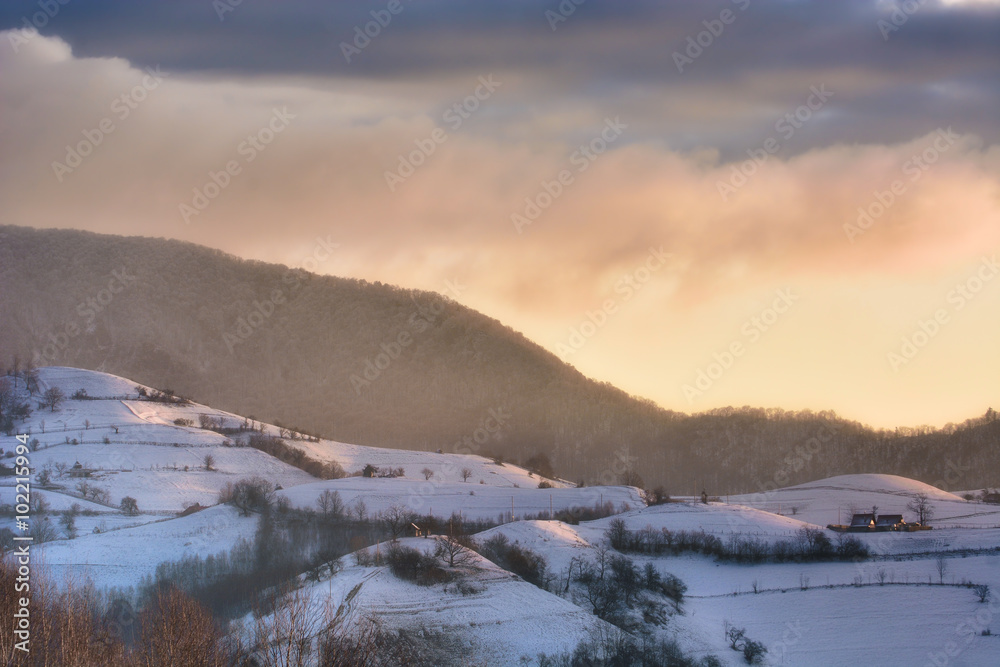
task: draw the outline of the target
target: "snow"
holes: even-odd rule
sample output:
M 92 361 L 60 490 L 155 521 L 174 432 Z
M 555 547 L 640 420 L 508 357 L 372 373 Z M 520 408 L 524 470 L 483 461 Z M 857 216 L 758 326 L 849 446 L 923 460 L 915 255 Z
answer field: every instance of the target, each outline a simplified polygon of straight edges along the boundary
M 439 483 L 432 481 L 397 478 L 371 479 L 360 476 L 305 484 L 283 490 L 278 494 L 288 497 L 294 507 L 315 508 L 318 497 L 326 490 L 337 491 L 348 507 L 361 498 L 370 514 L 382 511 L 393 505 L 403 506 L 418 514 L 447 517 L 460 512 L 464 518 L 496 520 L 510 514 L 513 506 L 514 516 L 536 515 L 541 512 L 558 511 L 575 507 L 591 507 L 601 502 L 611 502 L 617 507 L 639 507 L 643 505 L 638 490 L 633 487 L 556 488 L 550 489 L 503 487 L 469 483 Z
M 741 503 L 774 513 L 793 514 L 795 518 L 821 525 L 848 523 L 853 512 L 871 512 L 872 506 L 877 506 L 882 514 L 902 514 L 908 522 L 916 522 L 916 515 L 906 507 L 918 494 L 926 495 L 934 512 L 934 518 L 928 524 L 934 526 L 950 526 L 968 528 L 1000 528 L 1000 506 L 971 503 L 960 496 L 946 492 L 924 483 L 892 475 L 861 474 L 838 476 L 769 492 L 729 497 L 730 502 Z
M 87 534 L 72 540 L 61 540 L 34 546 L 32 555 L 40 564 L 40 570 L 60 583 L 68 579 L 78 582 L 89 580 L 99 587 L 120 587 L 137 586 L 145 575 L 152 576 L 160 562 L 177 560 L 188 555 L 206 556 L 227 552 L 242 538 L 251 539 L 256 529 L 256 520 L 252 517 L 241 517 L 236 510 L 228 506 L 216 506 L 184 517 L 174 518 L 99 534 Z
M 39 440 L 40 448 L 30 454 L 32 468 L 81 465 L 92 471 L 87 482 L 109 490 L 110 506 L 78 498 L 75 478 L 54 472 L 50 488 L 32 488 L 56 514 L 76 504 L 89 514 L 77 516 L 78 537 L 33 545 L 33 562 L 57 581 L 90 579 L 99 586 L 135 586 L 162 561 L 221 553 L 256 531 L 256 520 L 219 505 L 182 518 L 176 515 L 187 503 L 214 504 L 223 485 L 256 474 L 284 487 L 278 493 L 297 507 L 313 507 L 323 491 L 337 491 L 347 507 L 362 500 L 370 516 L 397 504 L 418 513 L 506 522 L 475 537 L 482 542 L 497 533 L 546 557 L 552 575 L 564 578 L 571 561 L 592 557 L 613 518 L 623 519 L 630 530 L 706 531 L 724 540 L 737 533 L 766 541 L 793 540 L 802 528 L 848 522 L 851 512 L 901 513 L 911 523 L 916 518 L 905 506 L 920 493 L 926 495 L 934 514 L 929 531 L 853 534 L 868 545 L 874 557 L 862 562 L 732 564 L 693 554 L 654 556 L 628 554 L 634 561 L 680 577 L 689 587 L 682 611 L 656 630 L 695 655 L 713 654 L 730 666 L 744 662 L 723 640 L 724 622 L 735 624 L 769 648 L 766 665 L 997 665 L 1000 645 L 1000 506 L 973 502 L 923 483 L 892 475 L 843 475 L 762 493 L 728 497 L 725 502 L 687 502 L 645 507 L 638 489 L 623 486 L 579 488 L 555 479 L 552 489 L 537 489 L 539 478 L 520 467 L 470 455 L 366 447 L 326 440 L 285 439 L 318 460 L 337 462 L 351 473 L 371 464 L 384 469 L 403 468 L 404 477 L 319 480 L 258 450 L 227 446 L 227 436 L 197 427 L 201 414 L 238 426 L 244 418 L 199 404 L 174 405 L 138 400 L 135 382 L 102 373 L 65 368 L 40 369 L 42 387 L 59 386 L 69 396 L 83 387 L 93 400 L 67 400 L 58 411 L 37 410 L 20 430 Z M 533 665 L 538 654 L 566 652 L 605 626 L 573 592 L 564 597 L 536 588 L 478 557 L 463 576 L 479 591 L 464 596 L 451 585 L 421 586 L 398 580 L 385 567 L 359 567 L 347 556 L 344 569 L 326 581 L 304 584 L 316 604 L 346 604 L 354 618 L 373 613 L 389 628 L 440 632 L 469 664 Z M 610 502 L 621 514 L 575 525 L 549 520 L 510 520 L 512 501 L 514 518 Z M 981 605 L 964 582 L 989 584 L 994 601 Z M 130 518 L 116 509 L 122 496 L 136 497 L 142 514 Z M 13 478 L 0 478 L 0 505 L 14 504 Z M 404 544 L 432 549 L 433 539 L 403 539 Z M 9 451 L 17 444 L 12 437 L 0 437 L 0 448 Z M 205 454 L 215 457 L 214 471 L 204 469 Z M 192 427 L 174 424 L 177 419 L 191 419 Z M 264 424 L 264 431 L 278 436 L 278 428 Z M 0 527 L 11 526 L 12 518 L 3 516 Z M 462 468 L 471 470 L 469 481 L 462 480 Z M 978 635 L 987 626 L 994 636 Z
M 597 628 L 608 625 L 571 602 L 526 582 L 474 554 L 471 563 L 454 569 L 475 591 L 464 595 L 457 591 L 454 583 L 423 586 L 396 578 L 385 566 L 365 567 L 354 565 L 350 556 L 342 559 L 345 569 L 330 579 L 307 587 L 306 592 L 312 598 L 313 614 L 319 615 L 328 603 L 335 609 L 345 604 L 349 594 L 357 588 L 349 605 L 354 621 L 371 614 L 388 630 L 404 630 L 443 633 L 455 651 L 461 651 L 466 664 L 520 665 L 525 657 L 531 665 L 541 651 L 551 654 L 570 651 L 579 643 L 593 635 Z M 428 551 L 435 545 L 432 539 L 408 538 L 399 540 L 401 545 Z
M 116 507 L 124 495 L 138 498 L 140 510 L 180 512 L 185 504 L 197 503 L 205 505 L 215 504 L 220 489 L 227 483 L 252 475 L 261 475 L 273 483 L 288 486 L 315 481 L 314 477 L 255 449 L 219 447 L 140 445 L 114 443 L 110 445 L 57 445 L 34 452 L 31 461 L 36 466 L 61 462 L 71 467 L 78 461 L 86 468 L 96 470 L 86 481 L 94 485 L 107 488 Z M 73 492 L 79 480 L 64 476 L 53 481 L 68 492 Z M 212 471 L 204 470 L 204 458 L 209 453 L 216 459 Z
M 407 479 L 424 480 L 423 469 L 429 469 L 433 474 L 431 480 L 435 482 L 465 483 L 460 475 L 463 469 L 468 468 L 470 472 L 469 483 L 479 484 L 481 479 L 484 485 L 513 488 L 517 486 L 527 488 L 536 487 L 543 478 L 531 475 L 526 469 L 509 463 L 499 465 L 484 457 L 473 455 L 392 449 L 363 446 L 325 440 L 318 443 L 296 440 L 288 444 L 303 450 L 311 457 L 325 462 L 336 461 L 348 472 L 360 472 L 368 463 L 383 469 L 403 468 Z M 573 485 L 560 480 L 546 480 L 556 488 L 567 488 Z
M 944 587 L 886 586 L 873 588 L 850 588 L 751 594 L 700 599 L 689 604 L 689 622 L 702 630 L 704 636 L 718 636 L 716 655 L 730 660 L 730 664 L 744 664 L 741 657 L 722 642 L 724 624 L 728 622 L 745 629 L 747 636 L 768 646 L 767 665 L 807 665 L 819 667 L 854 667 L 858 665 L 947 665 L 957 667 L 979 667 L 998 664 L 1000 644 L 996 637 L 979 636 L 978 630 L 987 626 L 977 621 L 977 614 L 991 614 L 994 628 L 1000 618 L 1000 606 L 982 605 L 968 589 Z
M 102 372 L 66 367 L 53 366 L 40 369 L 39 378 L 39 385 L 42 391 L 54 386 L 58 386 L 65 392 L 67 397 L 81 389 L 85 390 L 89 396 L 96 398 L 119 397 L 138 397 L 138 387 L 144 387 L 148 392 L 151 388 L 121 377 Z
M 104 373 L 61 367 L 40 368 L 40 386 L 61 388 L 68 397 L 58 411 L 38 410 L 20 429 L 39 441 L 39 448 L 30 458 L 36 471 L 47 465 L 64 464 L 68 469 L 78 462 L 95 473 L 87 481 L 107 490 L 115 507 L 125 495 L 138 498 L 140 511 L 159 513 L 180 511 L 187 503 L 213 504 L 223 485 L 256 474 L 286 489 L 315 482 L 315 478 L 256 449 L 227 447 L 227 436 L 197 427 L 202 414 L 236 428 L 245 418 L 199 404 L 179 405 L 139 400 L 135 382 Z M 505 497 L 486 490 L 487 502 L 474 504 L 477 518 L 493 518 L 510 508 L 510 495 L 515 496 L 516 514 L 549 510 L 549 496 L 536 488 L 540 478 L 513 464 L 498 465 L 480 456 L 385 449 L 359 446 L 325 440 L 314 442 L 290 439 L 285 442 L 322 461 L 336 461 L 349 471 L 359 470 L 370 463 L 381 468 L 404 468 L 406 477 L 394 480 L 343 481 L 344 493 L 351 497 L 376 491 L 369 508 L 373 511 L 406 501 L 418 506 L 423 499 L 442 498 L 435 513 L 458 511 L 470 503 L 460 495 L 487 487 L 505 488 Z M 560 480 L 550 480 L 554 491 L 571 491 L 565 498 L 553 501 L 556 509 L 587 502 L 592 491 L 578 491 Z M 642 504 L 636 489 L 608 491 L 608 498 L 634 506 Z M 65 475 L 53 475 L 54 489 L 72 497 L 78 480 Z M 11 451 L 17 444 L 12 437 L 0 437 L 0 447 Z M 68 398 L 83 388 L 91 400 L 75 400 Z M 203 469 L 206 454 L 215 458 L 214 471 Z M 316 497 L 303 490 L 301 504 L 312 504 Z M 467 483 L 462 481 L 461 472 L 466 467 L 473 473 Z M 278 436 L 278 427 L 263 425 L 265 432 Z M 193 426 L 175 425 L 176 419 L 189 419 Z M 423 476 L 425 467 L 434 473 L 429 483 Z

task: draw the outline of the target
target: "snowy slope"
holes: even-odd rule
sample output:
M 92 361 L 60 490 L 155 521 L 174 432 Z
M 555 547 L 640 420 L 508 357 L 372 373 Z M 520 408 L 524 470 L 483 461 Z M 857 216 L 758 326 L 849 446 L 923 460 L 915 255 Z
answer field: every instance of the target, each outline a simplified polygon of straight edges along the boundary
M 692 600 L 685 621 L 698 628 L 705 637 L 717 637 L 714 654 L 728 660 L 731 665 L 745 664 L 738 654 L 727 647 L 722 639 L 725 621 L 745 628 L 748 636 L 765 644 L 769 649 L 766 665 L 805 665 L 817 667 L 855 667 L 859 665 L 899 665 L 903 666 L 946 665 L 954 667 L 983 667 L 1000 664 L 1000 640 L 995 636 L 980 636 L 974 630 L 986 627 L 976 621 L 976 615 L 988 611 L 988 607 L 979 603 L 968 589 L 957 588 L 886 586 L 873 588 L 850 588 L 753 594 Z M 993 627 L 997 625 L 997 613 L 993 611 Z
M 473 592 L 462 595 L 453 583 L 422 586 L 396 578 L 385 566 L 363 567 L 355 565 L 349 556 L 341 560 L 347 567 L 329 580 L 309 585 L 305 591 L 311 599 L 312 614 L 319 616 L 328 603 L 334 608 L 346 606 L 354 622 L 371 614 L 387 629 L 441 634 L 448 643 L 450 655 L 463 657 L 463 664 L 506 666 L 534 664 L 539 653 L 559 653 L 572 650 L 577 644 L 593 635 L 597 628 L 607 625 L 573 603 L 526 582 L 474 554 L 472 562 L 454 569 Z M 400 539 L 402 545 L 428 551 L 433 550 L 433 539 Z
M 313 477 L 258 450 L 225 446 L 232 440 L 219 433 L 197 427 L 200 417 L 205 415 L 235 428 L 244 421 L 243 417 L 198 404 L 178 405 L 139 400 L 136 383 L 104 373 L 59 367 L 40 369 L 40 386 L 61 388 L 68 398 L 57 411 L 37 410 L 20 429 L 41 443 L 30 459 L 36 471 L 50 464 L 71 468 L 75 463 L 94 471 L 88 481 L 109 491 L 113 511 L 124 495 L 138 498 L 140 510 L 159 513 L 180 511 L 187 503 L 213 504 L 224 484 L 257 474 L 286 489 L 318 481 Z M 373 509 L 439 494 L 444 497 L 436 511 L 452 511 L 466 504 L 455 486 L 502 487 L 508 490 L 505 504 L 496 493 L 478 515 L 494 517 L 510 507 L 510 495 L 526 495 L 525 503 L 514 502 L 516 514 L 549 510 L 549 497 L 563 490 L 573 492 L 564 500 L 555 500 L 554 508 L 597 502 L 586 497 L 591 491 L 579 492 L 560 480 L 552 480 L 553 492 L 543 495 L 537 488 L 540 479 L 522 468 L 510 464 L 498 465 L 481 456 L 383 449 L 322 440 L 318 442 L 290 439 L 285 441 L 319 460 L 339 462 L 347 471 L 358 471 L 369 463 L 382 468 L 404 468 L 406 477 L 395 480 L 365 480 L 359 485 L 345 480 L 345 492 L 353 497 L 374 490 Z M 78 481 L 65 472 L 53 476 L 53 490 L 73 497 Z M 642 504 L 635 489 L 608 492 L 615 502 Z M 0 448 L 12 450 L 17 444 L 13 437 L 0 437 Z M 91 400 L 74 400 L 68 397 L 84 389 Z M 205 470 L 204 463 L 207 454 L 215 458 L 214 470 Z M 264 431 L 278 436 L 278 427 L 263 425 Z M 462 469 L 472 471 L 468 483 L 462 482 Z M 302 505 L 313 502 L 307 491 L 302 493 Z M 399 482 L 406 479 L 406 485 L 385 486 L 382 482 Z M 422 470 L 429 469 L 434 474 L 428 483 Z M 190 427 L 173 423 L 178 419 L 191 421 Z M 11 483 L 0 478 L 0 485 Z
M 315 508 L 317 499 L 324 490 L 337 491 L 347 506 L 362 498 L 369 513 L 382 511 L 393 505 L 403 506 L 419 514 L 446 517 L 459 512 L 466 518 L 496 520 L 503 516 L 507 521 L 512 509 L 515 518 L 546 512 L 581 507 L 591 507 L 602 502 L 610 502 L 617 508 L 636 508 L 644 506 L 637 489 L 630 487 L 557 488 L 549 489 L 504 487 L 458 482 L 450 483 L 400 478 L 374 479 L 353 477 L 336 480 L 318 481 L 283 490 L 279 494 L 289 498 L 294 507 Z
M 252 517 L 241 517 L 237 511 L 227 506 L 217 506 L 200 511 L 185 517 L 173 518 L 100 534 L 87 534 L 72 540 L 62 540 L 34 546 L 33 552 L 41 566 L 39 570 L 61 584 L 68 576 L 78 583 L 89 579 L 99 587 L 116 586 L 120 587 L 137 586 L 144 576 L 153 574 L 160 562 L 177 560 L 185 556 L 198 554 L 204 556 L 226 552 L 241 538 L 252 538 L 256 528 L 256 519 Z
M 311 457 L 325 462 L 336 461 L 349 472 L 361 471 L 368 463 L 381 468 L 403 468 L 407 479 L 423 480 L 425 467 L 433 473 L 432 481 L 462 483 L 461 471 L 467 467 L 471 473 L 468 481 L 477 484 L 482 480 L 485 485 L 512 488 L 516 485 L 523 488 L 537 487 L 541 479 L 523 468 L 509 463 L 499 465 L 482 456 L 370 447 L 325 440 L 319 442 L 291 441 L 290 444 L 304 451 Z M 548 480 L 555 488 L 569 488 L 571 484 L 558 480 Z

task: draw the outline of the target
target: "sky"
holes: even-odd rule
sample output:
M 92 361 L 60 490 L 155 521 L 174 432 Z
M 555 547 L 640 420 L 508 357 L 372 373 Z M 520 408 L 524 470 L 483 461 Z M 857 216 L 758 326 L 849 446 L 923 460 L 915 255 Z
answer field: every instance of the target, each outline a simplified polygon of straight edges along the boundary
M 182 239 L 247 257 L 343 276 L 441 292 L 514 328 L 585 373 L 674 410 L 697 412 L 728 405 L 827 410 L 880 427 L 956 423 L 1000 405 L 1000 265 L 1000 3 L 988 1 L 742 0 L 687 2 L 386 0 L 381 2 L 183 0 L 176 2 L 17 0 L 0 8 L 0 223 Z

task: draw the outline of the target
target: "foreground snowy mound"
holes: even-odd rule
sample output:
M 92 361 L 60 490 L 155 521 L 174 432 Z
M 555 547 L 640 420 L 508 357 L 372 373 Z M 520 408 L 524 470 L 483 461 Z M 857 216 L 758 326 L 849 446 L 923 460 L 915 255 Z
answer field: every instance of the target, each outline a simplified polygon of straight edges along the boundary
M 359 622 L 366 617 L 374 618 L 388 631 L 404 631 L 437 637 L 451 658 L 462 656 L 463 664 L 500 666 L 534 664 L 539 653 L 555 654 L 573 650 L 577 644 L 609 626 L 573 603 L 528 583 L 473 553 L 470 562 L 444 570 L 457 577 L 451 582 L 424 586 L 399 579 L 385 566 L 364 567 L 355 565 L 351 556 L 342 559 L 345 568 L 329 580 L 310 585 L 304 591 L 310 598 L 313 616 L 320 617 L 328 606 L 348 614 L 351 622 Z M 399 540 L 400 545 L 430 552 L 434 547 L 434 539 L 407 538 Z M 380 546 L 383 556 L 388 545 L 384 543 Z

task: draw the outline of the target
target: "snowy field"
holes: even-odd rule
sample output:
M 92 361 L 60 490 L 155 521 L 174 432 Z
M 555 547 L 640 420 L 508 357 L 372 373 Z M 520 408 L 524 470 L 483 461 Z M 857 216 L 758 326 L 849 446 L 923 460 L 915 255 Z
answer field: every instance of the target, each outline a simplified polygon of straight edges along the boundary
M 252 538 L 256 528 L 256 520 L 251 517 L 241 517 L 235 509 L 227 506 L 217 506 L 183 517 L 163 520 L 101 534 L 86 534 L 71 540 L 58 540 L 35 548 L 40 571 L 53 578 L 57 584 L 70 581 L 76 584 L 89 580 L 99 587 L 122 587 L 137 586 L 144 576 L 152 575 L 160 562 L 178 560 L 187 555 L 209 556 L 229 551 L 240 538 Z

